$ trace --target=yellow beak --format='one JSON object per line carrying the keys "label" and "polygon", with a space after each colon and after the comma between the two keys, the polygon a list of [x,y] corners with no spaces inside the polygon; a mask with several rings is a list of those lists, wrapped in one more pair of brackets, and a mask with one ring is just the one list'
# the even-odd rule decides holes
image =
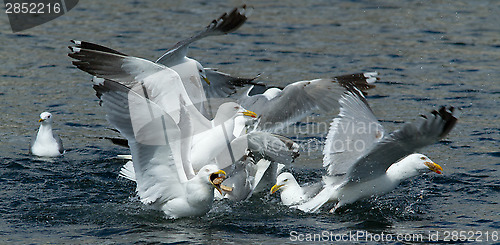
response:
{"label": "yellow beak", "polygon": [[[213,173],[212,172],[210,179],[211,184],[218,190],[221,195],[224,193],[222,193],[221,184],[226,177],[226,175],[225,171],[221,170],[218,171]],[[218,176],[213,179],[212,180],[212,176]],[[217,183],[215,183],[213,182],[217,180]],[[219,179],[222,178],[222,180]],[[221,175],[223,176],[220,176]]]}
{"label": "yellow beak", "polygon": [[429,168],[432,171],[438,174],[442,174],[443,168],[439,165],[433,162],[425,162],[425,163]]}
{"label": "yellow beak", "polygon": [[44,119],[39,119],[38,122],[40,122],[44,121]]}
{"label": "yellow beak", "polygon": [[251,118],[256,118],[257,116],[257,114],[255,112],[247,110],[246,109],[243,113],[242,111],[243,115],[253,117]]}
{"label": "yellow beak", "polygon": [[273,194],[283,186],[285,185],[274,185],[271,189],[270,191],[272,195]]}
{"label": "yellow beak", "polygon": [[205,82],[209,85],[210,85],[210,82],[207,77],[204,76],[202,77]]}

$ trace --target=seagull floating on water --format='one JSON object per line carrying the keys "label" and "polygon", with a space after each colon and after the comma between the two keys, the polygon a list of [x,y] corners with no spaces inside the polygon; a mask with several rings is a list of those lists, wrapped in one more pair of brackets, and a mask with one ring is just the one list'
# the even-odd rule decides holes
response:
{"label": "seagull floating on water", "polygon": [[53,133],[52,127],[53,117],[51,113],[47,112],[42,112],[40,116],[39,122],[41,123],[36,136],[30,147],[30,152],[36,156],[45,157],[56,157],[62,155],[64,151],[63,145],[60,137]]}

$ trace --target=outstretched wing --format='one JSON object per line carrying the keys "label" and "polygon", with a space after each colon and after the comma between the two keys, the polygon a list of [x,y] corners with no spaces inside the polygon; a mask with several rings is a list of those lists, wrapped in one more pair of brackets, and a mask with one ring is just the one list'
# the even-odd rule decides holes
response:
{"label": "outstretched wing", "polygon": [[227,13],[222,14],[219,18],[214,20],[207,26],[205,30],[187,39],[180,41],[159,58],[156,62],[168,66],[174,65],[176,63],[186,56],[189,45],[194,42],[207,36],[222,35],[232,32],[238,29],[247,19],[250,13],[251,8],[248,10],[246,5],[233,9],[229,14]]}
{"label": "outstretched wing", "polygon": [[[171,69],[162,65],[140,58],[125,55],[115,50],[91,43],[79,41],[73,41],[76,45],[69,47],[72,52],[68,55],[77,60],[72,62],[76,67],[90,74],[100,78],[109,79],[124,85],[129,88],[135,87],[140,85],[143,89],[142,95],[155,103],[168,112],[175,122],[179,122],[180,97],[184,100],[187,106],[194,105],[186,90],[178,73]],[[209,128],[208,121],[199,119],[200,122],[205,122]]]}
{"label": "outstretched wing", "polygon": [[348,176],[350,181],[364,181],[375,178],[385,173],[388,168],[394,163],[406,156],[413,153],[423,147],[434,143],[447,135],[457,122],[457,118],[453,114],[454,107],[442,107],[438,110],[434,110],[430,113],[419,118],[416,123],[408,123],[402,128],[392,133],[375,144],[368,153],[359,159],[353,166]]}
{"label": "outstretched wing", "polygon": [[224,73],[212,68],[204,68],[207,77],[211,84],[203,83],[203,87],[205,92],[208,99],[213,98],[224,98],[228,97],[237,92],[237,88],[249,85],[264,85],[253,81],[261,75],[252,78],[248,78],[234,77],[229,74]]}
{"label": "outstretched wing", "polygon": [[250,156],[256,161],[263,159],[284,164],[289,166],[299,155],[299,145],[286,137],[265,132],[259,131],[254,131],[238,137],[233,140],[225,147],[221,148],[216,158],[217,164],[220,168],[224,168],[228,167],[243,157]]}
{"label": "outstretched wing", "polygon": [[103,78],[119,82],[127,86],[130,86],[148,76],[157,72],[161,71],[166,68],[165,66],[140,58],[129,56],[112,49],[99,45],[81,41],[71,40],[76,45],[67,47],[72,51],[68,55],[68,56],[75,59],[72,63],[78,68],[92,75]]}
{"label": "outstretched wing", "polygon": [[187,181],[186,173],[183,168],[181,154],[180,130],[170,116],[157,105],[140,94],[141,88],[129,88],[119,83],[110,80],[106,80],[98,84],[94,85],[94,89],[101,94],[102,105],[106,112],[107,120],[118,129],[121,134],[127,138],[132,155],[134,173],[137,184],[137,193],[143,203],[165,202],[180,195],[184,195],[183,182]]}
{"label": "outstretched wing", "polygon": [[296,82],[288,85],[282,90],[278,88],[271,88],[260,94],[252,95],[251,89],[244,96],[239,99],[239,102],[243,107],[255,112],[261,116],[259,127],[264,130],[276,131],[284,128],[306,116],[312,109],[318,109],[330,111],[339,108],[339,100],[346,90],[344,86],[354,86],[363,90],[374,87],[372,83],[376,80],[375,73],[366,73],[362,74],[354,74],[331,79],[320,79]]}
{"label": "outstretched wing", "polygon": [[342,179],[359,158],[367,154],[374,145],[382,139],[385,133],[383,126],[379,123],[366,101],[361,91],[351,87],[350,91],[345,93],[339,101],[340,107],[340,111],[339,116],[332,121],[326,140],[323,152],[323,166],[328,168],[328,174],[331,176],[336,176]]}

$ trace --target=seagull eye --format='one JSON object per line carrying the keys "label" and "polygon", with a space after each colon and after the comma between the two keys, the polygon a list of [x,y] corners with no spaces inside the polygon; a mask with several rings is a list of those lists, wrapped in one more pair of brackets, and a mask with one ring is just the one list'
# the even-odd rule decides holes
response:
{"label": "seagull eye", "polygon": [[425,160],[425,157],[422,157],[419,159],[424,160]]}
{"label": "seagull eye", "polygon": [[288,180],[289,179],[285,179],[284,182],[287,182]]}

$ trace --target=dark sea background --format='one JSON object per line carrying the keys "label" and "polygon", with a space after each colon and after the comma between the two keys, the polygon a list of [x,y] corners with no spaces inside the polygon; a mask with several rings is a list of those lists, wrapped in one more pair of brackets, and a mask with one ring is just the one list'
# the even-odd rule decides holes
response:
{"label": "dark sea background", "polygon": [[[255,8],[247,23],[233,34],[203,39],[192,45],[188,54],[207,67],[215,67],[230,74],[248,77],[262,74],[258,81],[283,86],[291,82],[361,72],[378,71],[381,79],[369,93],[368,102],[387,130],[391,131],[442,105],[461,107],[458,124],[445,139],[420,151],[445,168],[442,175],[428,174],[405,181],[395,190],[387,195],[357,202],[330,214],[326,211],[316,214],[305,214],[280,205],[278,195],[261,194],[241,203],[217,202],[209,213],[202,217],[167,221],[162,213],[148,209],[134,197],[135,185],[117,176],[124,161],[116,158],[116,154],[128,154],[128,149],[114,145],[101,137],[116,137],[99,106],[87,74],[73,67],[67,54],[71,39],[95,42],[131,55],[153,60],[177,42],[201,30],[215,17],[243,3],[239,1],[157,1],[82,0],[76,7],[58,19],[19,33],[12,33],[6,13],[0,15],[0,99],[2,103],[0,115],[0,244],[113,244],[200,243],[204,244],[295,243],[300,237],[292,235],[334,234],[360,233],[375,235],[422,235],[424,243],[429,242],[429,234],[438,234],[440,242],[457,241],[452,232],[464,231],[467,238],[495,243],[500,229],[500,109],[500,2],[495,0],[361,1],[246,1]],[[321,143],[326,135],[326,128],[318,125],[328,125],[338,111],[315,111],[311,116],[284,133],[304,146],[302,154],[290,168],[300,183],[316,181],[323,175]],[[39,113],[51,111],[55,119],[54,128],[61,137],[67,150],[64,156],[50,160],[40,159],[29,154],[29,141],[38,128]],[[368,239],[367,243],[380,244],[385,242]],[[411,242],[388,241],[395,244]]]}

